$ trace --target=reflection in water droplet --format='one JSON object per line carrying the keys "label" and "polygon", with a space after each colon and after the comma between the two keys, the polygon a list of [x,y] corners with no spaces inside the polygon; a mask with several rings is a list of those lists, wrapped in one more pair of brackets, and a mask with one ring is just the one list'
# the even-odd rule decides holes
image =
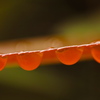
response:
{"label": "reflection in water droplet", "polygon": [[57,54],[58,59],[64,64],[69,65],[76,64],[74,63],[78,62],[81,57],[83,52],[83,48],[79,47],[72,47],[70,48],[65,48],[57,50],[56,54]]}
{"label": "reflection in water droplet", "polygon": [[0,71],[3,70],[6,65],[7,61],[7,57],[5,56],[1,56],[0,54]]}
{"label": "reflection in water droplet", "polygon": [[39,53],[33,52],[35,53],[29,53],[21,54],[17,55],[17,59],[19,64],[21,67],[22,68],[25,70],[33,70],[37,68],[40,64],[42,59],[42,54],[38,52]]}
{"label": "reflection in water droplet", "polygon": [[96,46],[91,47],[91,52],[94,59],[99,63],[100,63],[100,45],[94,45]]}

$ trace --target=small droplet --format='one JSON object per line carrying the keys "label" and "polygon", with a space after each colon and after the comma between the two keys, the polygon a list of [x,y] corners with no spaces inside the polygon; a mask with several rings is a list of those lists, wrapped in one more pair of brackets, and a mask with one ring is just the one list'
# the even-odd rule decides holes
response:
{"label": "small droplet", "polygon": [[32,53],[26,53],[17,55],[17,59],[19,64],[21,67],[22,68],[25,70],[29,70],[28,71],[36,69],[40,64],[42,59],[42,54],[39,52],[34,52]]}
{"label": "small droplet", "polygon": [[64,64],[67,65],[71,65],[76,63],[77,62],[78,62],[82,55],[83,51],[84,50],[80,47],[73,47],[69,48],[65,48],[57,50],[56,54],[57,54],[58,59]]}
{"label": "small droplet", "polygon": [[7,57],[5,56],[1,56],[0,54],[0,71],[3,70],[6,65],[7,61]]}
{"label": "small droplet", "polygon": [[100,63],[100,45],[94,45],[96,46],[91,47],[91,52],[94,59],[99,63]]}
{"label": "small droplet", "polygon": [[54,63],[58,62],[58,59],[57,59],[55,51],[57,51],[55,49],[53,50],[49,50],[41,52],[43,53],[43,57],[42,62],[43,63],[47,64]]}

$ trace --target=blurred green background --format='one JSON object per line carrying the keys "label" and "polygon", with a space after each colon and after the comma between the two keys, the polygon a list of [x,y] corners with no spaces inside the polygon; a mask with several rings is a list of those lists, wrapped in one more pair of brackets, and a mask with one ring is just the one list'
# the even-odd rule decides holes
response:
{"label": "blurred green background", "polygon": [[[95,24],[96,28],[91,27],[87,23],[83,24],[80,22],[82,21],[84,22],[85,18],[89,20],[90,17],[95,15],[99,16],[100,10],[100,2],[97,0],[63,0],[1,0],[0,3],[0,41],[4,41],[9,40],[30,37],[35,37],[53,35],[60,33],[65,32],[64,36],[69,36],[68,38],[69,40],[74,42],[73,37],[80,39],[80,35],[84,39],[87,35],[87,39],[83,42],[89,42],[88,40],[92,38],[92,40],[99,39],[100,33],[100,23],[99,18],[100,17],[95,17],[96,22],[99,24]],[[11,68],[6,68],[2,71],[0,73],[0,100],[23,100],[21,99],[28,100],[74,100],[100,100],[100,84],[99,86],[100,80],[100,64],[96,63],[93,59],[88,61],[83,61],[71,66],[67,66],[62,64],[56,64],[44,65],[38,66],[40,67],[35,70],[31,71],[26,71],[20,68],[19,66]],[[76,24],[71,21],[79,21],[80,23],[76,26]],[[70,28],[67,23],[71,23],[71,27],[73,25],[74,28]],[[89,28],[89,29],[91,33],[84,33],[87,32],[87,28]],[[81,26],[85,26],[86,25],[90,27],[79,27]],[[89,21],[93,24],[92,21],[94,20]],[[91,30],[95,32],[94,33],[93,34]],[[79,45],[81,42],[79,39]],[[60,26],[61,30],[57,30],[59,29]],[[67,35],[68,32],[72,32],[68,34]],[[64,29],[61,28],[64,27]]]}

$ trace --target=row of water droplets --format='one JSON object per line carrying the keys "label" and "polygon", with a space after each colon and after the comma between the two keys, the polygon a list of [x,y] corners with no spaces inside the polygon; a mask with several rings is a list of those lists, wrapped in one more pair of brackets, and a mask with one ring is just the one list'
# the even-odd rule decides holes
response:
{"label": "row of water droplets", "polygon": [[[25,70],[33,70],[37,68],[40,64],[42,61],[44,57],[43,57],[46,52],[46,56],[48,56],[52,50],[53,50],[58,60],[64,64],[68,65],[72,65],[79,61],[81,57],[84,52],[84,48],[85,49],[89,48],[90,50],[90,52],[95,60],[99,63],[100,63],[100,42],[95,42],[95,43],[80,45],[69,46],[58,48],[53,48],[46,50],[35,51],[31,51],[23,52],[15,53],[16,55],[17,60],[21,68],[23,68]],[[0,70],[1,70],[6,66],[7,62],[8,59],[10,54],[1,54],[0,57]],[[55,55],[53,54],[51,53],[51,55]],[[13,52],[12,54],[13,55]]]}

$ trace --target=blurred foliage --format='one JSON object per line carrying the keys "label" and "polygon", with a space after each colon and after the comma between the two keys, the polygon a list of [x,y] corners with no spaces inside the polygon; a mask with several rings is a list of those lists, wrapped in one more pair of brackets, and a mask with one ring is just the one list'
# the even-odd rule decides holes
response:
{"label": "blurred foliage", "polygon": [[27,99],[31,100],[35,99],[36,100],[42,100],[40,99],[49,100],[72,100],[87,100],[85,99],[92,100],[99,100],[100,86],[99,88],[100,80],[99,82],[100,76],[99,72],[100,70],[100,65],[94,61],[86,61],[84,62],[80,62],[76,64],[71,66],[67,66],[62,64],[52,65],[45,66],[41,66],[35,70],[31,71],[26,71],[18,67],[14,68],[6,68],[2,71],[0,73],[0,84],[1,92],[0,94],[1,100],[7,100],[5,99],[11,100],[15,100],[19,99],[20,100],[22,99],[27,100]]}
{"label": "blurred foliage", "polygon": [[59,25],[63,22],[66,21],[66,23],[74,18],[78,16],[82,16],[91,14],[91,13],[96,11],[99,9],[99,5],[98,0],[79,0],[81,1],[77,0],[73,1],[67,0],[30,0],[2,0],[4,1],[0,1],[0,40],[14,39],[27,37],[44,36],[51,34],[55,34],[54,33],[53,31],[55,26]]}
{"label": "blurred foliage", "polygon": [[58,31],[59,34],[62,33],[61,35],[66,38],[66,39],[68,43],[67,45],[71,45],[76,44],[74,45],[89,43],[99,40],[100,40],[100,14],[96,12],[97,13],[93,13],[90,15],[86,15],[79,17],[81,16],[77,16],[77,18],[73,18],[71,21],[67,22],[66,22],[62,25],[59,26]]}

